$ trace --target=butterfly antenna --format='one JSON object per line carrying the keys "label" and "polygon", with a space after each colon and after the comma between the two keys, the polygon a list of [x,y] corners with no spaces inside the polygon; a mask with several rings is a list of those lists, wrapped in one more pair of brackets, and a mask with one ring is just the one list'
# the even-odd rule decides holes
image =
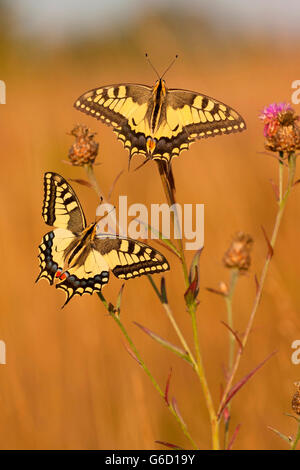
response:
{"label": "butterfly antenna", "polygon": [[148,57],[148,53],[145,53],[145,56],[147,60],[151,67],[154,71],[158,77],[158,79],[160,79],[160,75],[159,74],[155,68],[150,60],[149,55]]}
{"label": "butterfly antenna", "polygon": [[178,57],[178,54],[176,54],[175,58],[174,58],[163,74],[161,77],[161,80],[169,70],[171,68]]}

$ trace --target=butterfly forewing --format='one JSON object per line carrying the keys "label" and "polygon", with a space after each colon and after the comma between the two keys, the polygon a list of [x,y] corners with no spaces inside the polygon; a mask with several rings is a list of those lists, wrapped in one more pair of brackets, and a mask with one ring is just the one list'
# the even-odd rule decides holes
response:
{"label": "butterfly forewing", "polygon": [[74,191],[64,178],[57,174],[52,172],[47,172],[44,176],[44,199],[42,213],[44,219],[47,224],[59,228],[63,228],[78,233],[82,231],[86,226],[85,217],[79,201]]}
{"label": "butterfly forewing", "polygon": [[138,153],[146,153],[146,137],[149,133],[149,127],[147,117],[152,95],[152,89],[148,86],[136,84],[118,84],[109,86],[97,88],[89,91],[85,93],[77,99],[74,105],[77,109],[92,116],[110,126],[112,126],[118,137],[123,143],[124,147],[128,149],[131,155]]}
{"label": "butterfly forewing", "polygon": [[180,124],[190,139],[195,139],[215,136],[215,135],[242,131],[247,127],[242,117],[233,109],[225,104],[205,95],[198,94],[184,90],[171,89],[168,93],[167,119],[170,126],[174,125],[174,111],[178,117],[178,122],[179,126],[177,130],[177,135],[180,135]]}

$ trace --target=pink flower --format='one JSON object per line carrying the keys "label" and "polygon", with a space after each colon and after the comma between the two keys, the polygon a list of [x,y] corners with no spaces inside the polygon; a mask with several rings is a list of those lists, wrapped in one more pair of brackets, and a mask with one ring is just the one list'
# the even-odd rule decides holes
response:
{"label": "pink flower", "polygon": [[277,132],[278,128],[281,123],[281,119],[284,114],[289,113],[294,113],[292,106],[288,103],[273,103],[264,108],[259,117],[259,118],[263,120],[264,124],[264,137],[271,137]]}

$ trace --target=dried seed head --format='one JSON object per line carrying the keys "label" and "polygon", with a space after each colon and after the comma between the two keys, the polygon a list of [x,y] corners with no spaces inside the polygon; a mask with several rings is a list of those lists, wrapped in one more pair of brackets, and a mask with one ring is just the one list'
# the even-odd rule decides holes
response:
{"label": "dried seed head", "polygon": [[295,112],[290,104],[282,103],[278,104],[274,103],[266,107],[265,107],[260,116],[264,123],[264,136],[266,137],[265,148],[274,152],[283,152],[289,154],[294,151],[300,149],[300,129],[296,122],[299,120],[299,116],[295,116]]}
{"label": "dried seed head", "polygon": [[93,164],[98,153],[99,144],[93,140],[96,133],[92,133],[88,127],[84,125],[76,125],[69,134],[74,136],[76,140],[74,144],[70,147],[68,156],[71,162],[74,166],[83,166],[86,164]]}
{"label": "dried seed head", "polygon": [[295,382],[294,384],[297,388],[296,392],[295,392],[293,397],[292,400],[292,408],[295,413],[299,415],[300,415],[300,382]]}
{"label": "dried seed head", "polygon": [[237,268],[240,272],[244,272],[248,270],[250,266],[251,262],[251,258],[250,253],[252,248],[253,240],[251,236],[243,232],[239,232],[235,234],[228,250],[226,252],[223,258],[224,265],[228,268]]}

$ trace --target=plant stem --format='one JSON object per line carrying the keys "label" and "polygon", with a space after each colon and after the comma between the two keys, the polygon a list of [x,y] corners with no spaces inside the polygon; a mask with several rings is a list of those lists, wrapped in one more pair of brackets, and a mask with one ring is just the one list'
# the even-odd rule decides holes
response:
{"label": "plant stem", "polygon": [[[195,369],[201,385],[210,418],[212,438],[212,446],[214,450],[219,450],[219,425],[213,402],[207,381],[204,368],[200,349],[200,345],[196,317],[196,309],[197,305],[196,301],[191,303],[187,303],[187,307],[192,319],[192,325],[196,355],[196,365]],[[174,191],[174,181],[172,172],[172,168],[168,169],[164,162],[158,161],[157,163],[164,191],[169,205],[175,207],[173,223],[177,224],[178,229],[180,226],[176,209],[176,203]],[[182,239],[179,239],[178,241],[185,284],[186,290],[190,285],[183,246]],[[170,311],[167,311],[168,316],[178,335],[177,325],[174,322],[174,317],[169,315]],[[182,335],[180,334],[179,339],[185,343],[186,343]],[[189,353],[189,349],[186,349],[187,344],[185,348]],[[163,304],[166,310],[165,304]]]}
{"label": "plant stem", "polygon": [[186,288],[189,286],[188,272],[185,257],[182,240],[181,233],[182,235],[182,228],[179,220],[178,215],[176,208],[176,201],[174,192],[173,179],[172,168],[168,169],[165,163],[159,160],[157,163],[158,168],[166,198],[168,202],[169,206],[173,206],[172,216],[173,232],[175,224],[179,235],[178,244],[181,257],[183,271]]}
{"label": "plant stem", "polygon": [[177,324],[170,307],[168,303],[162,303],[162,304],[171,323],[182,345],[184,349],[188,354],[194,366],[195,370],[197,370],[197,363],[187,343],[186,342],[184,337],[180,329]]}
{"label": "plant stem", "polygon": [[[231,270],[231,274],[229,288],[227,295],[225,297],[226,306],[227,310],[227,319],[228,325],[233,332],[234,328],[233,321],[232,302],[234,293],[236,285],[239,275],[239,271],[236,267]],[[235,345],[236,340],[233,334],[229,330],[229,349],[228,370],[228,374],[230,374],[233,365]],[[229,431],[230,409],[231,407],[229,402],[228,406],[229,418],[225,423],[224,440],[224,449],[226,449],[228,445]]]}
{"label": "plant stem", "polygon": [[298,428],[296,436],[294,440],[291,444],[291,450],[296,450],[297,445],[300,439],[300,418],[298,421]]}
{"label": "plant stem", "polygon": [[[227,309],[227,319],[229,327],[234,331],[233,318],[232,305],[232,301],[236,285],[239,275],[239,270],[235,268],[231,270],[231,275],[228,294],[225,296],[225,300]],[[236,341],[234,335],[229,331],[229,354],[228,369],[229,374],[232,368],[234,356],[235,342]]]}
{"label": "plant stem", "polygon": [[280,154],[281,159],[279,159],[279,202],[280,204],[282,200],[283,190],[283,172],[284,168],[283,161],[282,162],[283,155],[281,151]]}
{"label": "plant stem", "polygon": [[90,163],[85,165],[84,164],[84,168],[88,177],[89,180],[93,188],[97,194],[99,198],[106,202],[105,196],[101,190],[97,180],[94,173],[93,165]]}
{"label": "plant stem", "polygon": [[[242,342],[243,350],[239,349],[229,378],[226,385],[218,410],[218,417],[220,417],[220,412],[223,408],[224,403],[232,385],[233,380],[238,369],[242,353],[247,342],[254,320],[257,309],[261,299],[264,285],[269,266],[272,256],[268,251],[261,275],[254,302],[250,316]],[[296,167],[296,157],[294,153],[289,156],[289,174],[287,186],[284,196],[278,201],[278,209],[274,226],[270,242],[272,249],[274,248],[276,241],[280,225],[289,194],[293,185]],[[282,172],[280,172],[281,181],[278,183],[282,184]]]}

